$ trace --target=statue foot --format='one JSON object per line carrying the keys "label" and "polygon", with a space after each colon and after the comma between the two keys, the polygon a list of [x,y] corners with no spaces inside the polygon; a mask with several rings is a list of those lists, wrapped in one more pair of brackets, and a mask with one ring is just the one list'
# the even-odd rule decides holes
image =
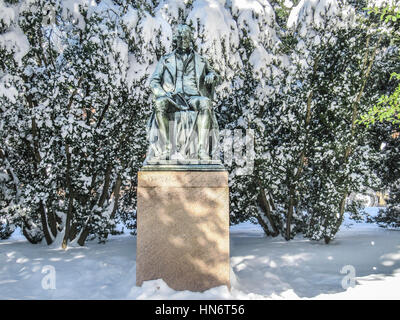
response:
{"label": "statue foot", "polygon": [[178,152],[175,153],[170,156],[171,161],[172,160],[185,160],[185,156]]}
{"label": "statue foot", "polygon": [[162,152],[157,155],[156,155],[150,160],[166,160],[170,158],[170,151],[168,150],[166,150]]}
{"label": "statue foot", "polygon": [[198,156],[200,160],[211,160],[211,159],[207,152],[203,150],[201,151],[199,151]]}

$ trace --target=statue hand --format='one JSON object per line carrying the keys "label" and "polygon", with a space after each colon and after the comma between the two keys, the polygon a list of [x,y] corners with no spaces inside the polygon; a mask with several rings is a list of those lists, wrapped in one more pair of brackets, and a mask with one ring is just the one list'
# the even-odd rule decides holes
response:
{"label": "statue hand", "polygon": [[206,84],[212,84],[214,82],[215,78],[215,77],[213,73],[210,73],[205,76],[205,80]]}

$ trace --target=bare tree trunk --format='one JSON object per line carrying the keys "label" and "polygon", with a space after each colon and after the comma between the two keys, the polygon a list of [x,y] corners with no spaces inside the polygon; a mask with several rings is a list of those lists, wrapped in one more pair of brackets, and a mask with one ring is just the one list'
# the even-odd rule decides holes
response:
{"label": "bare tree trunk", "polygon": [[100,116],[96,124],[96,128],[100,128],[99,127],[104,118],[105,114],[109,107],[111,102],[111,97],[109,94],[108,99],[108,100],[100,115]]}
{"label": "bare tree trunk", "polygon": [[[39,151],[39,134],[35,119],[32,117],[31,121],[33,144],[33,149],[31,149],[33,153],[33,162],[35,170],[37,173],[39,165],[41,161],[41,157]],[[48,220],[46,215],[47,215],[43,201],[44,200],[40,200],[39,205],[39,211],[41,219],[42,227],[45,236],[46,242],[49,246],[53,241],[53,240],[50,234],[49,229]],[[30,94],[26,98],[30,108],[34,108],[34,103]],[[40,173],[46,176],[46,172],[42,169]],[[57,232],[53,229],[55,231],[55,235],[53,232],[54,237]]]}
{"label": "bare tree trunk", "polygon": [[[272,213],[271,211],[272,205],[266,196],[264,188],[262,186],[260,181],[258,181],[258,185],[260,189],[260,192],[258,196],[258,203],[260,208],[262,209],[264,217],[259,214],[256,216],[257,220],[267,235],[275,237],[279,235],[279,231],[272,217]],[[270,230],[268,225],[265,220],[265,219],[268,221],[272,229],[273,230]]]}
{"label": "bare tree trunk", "polygon": [[67,161],[66,176],[66,184],[68,191],[68,199],[69,197],[68,204],[67,218],[66,220],[64,238],[62,244],[62,249],[66,249],[68,244],[68,240],[70,239],[71,224],[73,212],[73,201],[74,195],[71,178],[71,155],[69,145],[66,143],[65,145]]}
{"label": "bare tree trunk", "polygon": [[40,200],[39,205],[39,209],[41,220],[43,230],[45,238],[47,245],[50,245],[53,241],[52,236],[51,238],[50,233],[48,227],[48,221],[47,223],[45,208],[42,200]]}
{"label": "bare tree trunk", "polygon": [[[98,206],[102,207],[109,196],[108,189],[109,191],[112,170],[112,166],[111,162],[109,162],[106,169],[105,177],[105,181],[103,186],[102,193],[98,202]],[[118,186],[118,192],[115,191],[115,187],[114,190],[115,201],[111,217],[113,218],[115,215],[117,209],[120,193],[119,189],[122,182],[119,173],[118,175],[115,186]],[[86,226],[84,226],[78,240],[79,245],[83,246],[91,230]],[[98,128],[103,120],[106,113],[110,105],[111,101],[111,96],[109,96],[105,107],[102,111],[97,123],[96,126]],[[127,135],[124,131],[117,146],[117,151],[121,147]],[[94,188],[94,180],[96,176],[95,172],[92,181],[92,185]],[[131,118],[125,118],[124,121],[131,121]],[[96,202],[94,201],[92,204],[92,209]],[[90,221],[90,217],[86,224]]]}
{"label": "bare tree trunk", "polygon": [[[99,200],[98,204],[99,208],[103,206],[108,196],[108,191],[110,184],[111,174],[112,168],[111,163],[108,163],[107,166],[105,174],[105,178],[102,193]],[[83,246],[90,232],[90,228],[86,224],[83,228],[83,230],[80,235],[78,240],[78,244],[82,246]],[[89,222],[91,218],[89,218],[87,222]]]}
{"label": "bare tree trunk", "polygon": [[295,192],[294,187],[291,187],[289,193],[289,203],[287,216],[286,223],[286,227],[285,240],[289,241],[291,238],[291,224],[294,211],[294,205],[295,201],[294,196],[295,198]]}
{"label": "bare tree trunk", "polygon": [[[53,241],[49,231],[49,221],[43,200],[40,200],[39,207],[39,211],[40,213],[42,226],[46,241],[46,242],[49,246]],[[38,131],[35,119],[33,118],[32,117],[31,124],[32,122],[32,127],[33,145],[35,164],[36,171],[38,170],[38,166],[41,161],[41,157],[39,151],[39,140],[38,142],[39,136]],[[54,229],[52,230],[53,236],[55,236],[57,232],[54,227]],[[46,174],[42,169],[40,173]]]}
{"label": "bare tree trunk", "polygon": [[[293,180],[289,192],[289,199],[287,215],[286,224],[286,233],[285,238],[288,242],[291,238],[291,223],[294,210],[296,190],[295,185],[299,178],[300,178],[304,168],[306,151],[309,131],[309,125],[310,125],[312,109],[311,108],[312,100],[314,92],[311,90],[308,95],[307,100],[307,109],[305,121],[306,135],[303,148],[300,155],[298,165],[294,174]],[[314,74],[316,73],[318,64],[318,59],[316,59],[313,69]]]}
{"label": "bare tree trunk", "polygon": [[57,225],[56,218],[54,212],[49,212],[48,210],[48,219],[50,230],[54,238],[57,234]]}
{"label": "bare tree trunk", "polygon": [[[114,199],[113,209],[111,214],[109,218],[114,219],[116,212],[117,212],[120,195],[120,189],[122,182],[121,176],[119,175],[118,175],[113,189]],[[107,238],[108,237],[108,233],[104,236]]]}
{"label": "bare tree trunk", "polygon": [[69,198],[67,216],[65,228],[65,232],[62,244],[62,248],[65,249],[67,248],[68,244],[68,242],[71,238],[70,232],[71,230],[71,223],[73,212],[73,194],[70,194]]}
{"label": "bare tree trunk", "polygon": [[121,176],[119,174],[118,176],[115,185],[113,193],[114,193],[114,204],[113,209],[111,214],[111,218],[112,220],[115,216],[116,212],[118,208],[118,206],[120,195],[120,189],[122,182]]}
{"label": "bare tree trunk", "polygon": [[22,232],[25,237],[31,244],[35,244],[39,243],[42,239],[35,239],[28,233],[26,229],[30,230],[30,226],[25,222],[27,221],[23,220],[24,226],[22,229]]}
{"label": "bare tree trunk", "polygon": [[108,191],[110,186],[111,172],[112,168],[111,163],[108,163],[106,168],[105,177],[102,193],[99,200],[98,205],[100,207],[102,207],[108,197]]}
{"label": "bare tree trunk", "polygon": [[[70,234],[71,230],[71,224],[73,217],[73,210],[74,192],[72,182],[72,175],[71,177],[72,169],[72,161],[70,148],[68,143],[65,141],[65,147],[67,164],[66,171],[66,188],[68,191],[68,202],[67,217],[65,227],[65,231],[62,246],[63,249],[66,249],[68,245],[68,241],[70,240],[71,236]],[[73,103],[73,98],[77,92],[77,87],[71,95],[67,107],[68,111],[70,111]],[[77,86],[78,88],[83,78],[81,76],[78,82]]]}

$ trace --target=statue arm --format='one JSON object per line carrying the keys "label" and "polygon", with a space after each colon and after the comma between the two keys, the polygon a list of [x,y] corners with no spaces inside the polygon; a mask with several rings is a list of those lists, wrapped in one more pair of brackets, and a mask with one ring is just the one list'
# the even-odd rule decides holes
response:
{"label": "statue arm", "polygon": [[205,59],[205,86],[207,93],[206,95],[211,99],[213,99],[215,91],[215,87],[220,83],[220,77],[217,72],[212,69],[208,61],[208,60]]}
{"label": "statue arm", "polygon": [[207,59],[206,60],[206,67],[205,65],[206,76],[212,74],[214,77],[214,85],[218,84],[220,81],[220,77],[218,73],[213,69],[211,67]]}
{"label": "statue arm", "polygon": [[162,86],[162,79],[164,68],[164,60],[165,59],[161,58],[157,65],[155,70],[153,74],[150,79],[150,88],[153,93],[155,97],[165,96],[167,94],[166,93]]}

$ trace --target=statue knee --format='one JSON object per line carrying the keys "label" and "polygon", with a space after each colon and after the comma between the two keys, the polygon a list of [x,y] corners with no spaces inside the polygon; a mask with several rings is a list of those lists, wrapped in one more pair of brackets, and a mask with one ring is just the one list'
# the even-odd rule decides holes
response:
{"label": "statue knee", "polygon": [[199,107],[200,111],[205,112],[210,112],[212,109],[212,101],[208,98],[204,98],[199,101]]}
{"label": "statue knee", "polygon": [[156,98],[154,104],[155,102],[155,109],[156,113],[159,113],[164,114],[167,112],[168,104],[169,101],[168,100],[166,97],[158,97],[160,98]]}

